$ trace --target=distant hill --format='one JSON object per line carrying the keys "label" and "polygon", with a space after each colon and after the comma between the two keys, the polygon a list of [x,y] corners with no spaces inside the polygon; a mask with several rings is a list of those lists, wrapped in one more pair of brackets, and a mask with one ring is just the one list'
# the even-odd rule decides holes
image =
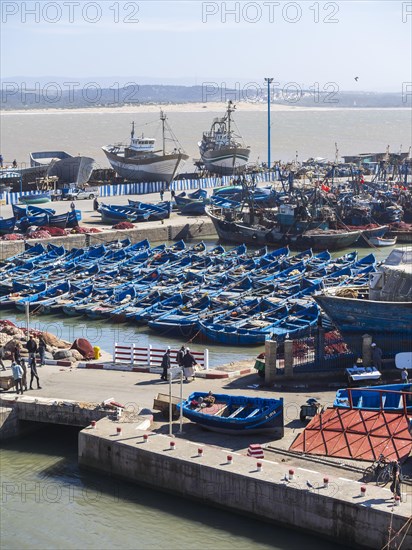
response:
{"label": "distant hill", "polygon": [[[217,88],[212,90],[201,86],[163,85],[133,85],[117,88],[101,88],[91,85],[85,85],[78,89],[70,90],[62,85],[59,87],[51,85],[37,88],[26,88],[23,92],[8,85],[2,84],[1,110],[23,110],[53,108],[70,109],[77,108],[100,107],[147,104],[165,104],[205,103],[232,99],[236,102],[247,100],[262,103],[267,101],[266,91],[261,90],[257,99],[252,88],[249,93],[239,94],[239,90],[229,89],[222,90]],[[274,89],[272,100],[273,104],[290,105],[302,107],[353,108],[402,108],[410,107],[410,98],[404,103],[401,93],[355,92],[335,92],[332,87],[328,92],[315,92],[308,90],[301,90],[298,94],[292,89],[288,90]]]}

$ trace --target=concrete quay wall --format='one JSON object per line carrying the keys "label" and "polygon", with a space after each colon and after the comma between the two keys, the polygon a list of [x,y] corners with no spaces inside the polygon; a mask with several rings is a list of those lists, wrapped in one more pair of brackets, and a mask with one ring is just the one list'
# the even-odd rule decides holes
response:
{"label": "concrete quay wall", "polygon": [[48,239],[28,239],[25,241],[0,241],[0,260],[6,259],[24,251],[25,247],[25,242],[32,245],[37,243],[41,243],[46,246],[49,243],[59,246],[64,246],[68,249],[75,248],[84,248],[91,245],[102,244],[102,242],[108,242],[119,239],[129,238],[133,244],[147,238],[151,242],[164,242],[183,239],[200,238],[208,236],[217,236],[213,224],[209,218],[204,217],[202,218],[195,218],[173,219],[174,223],[167,223],[162,224],[153,222],[146,222],[154,225],[144,227],[140,226],[129,230],[106,230],[101,233],[79,234],[75,234],[62,237],[52,237]]}
{"label": "concrete quay wall", "polygon": [[[308,490],[306,478],[283,481],[288,466],[262,460],[263,470],[258,472],[255,459],[214,447],[203,447],[203,456],[198,456],[198,445],[181,439],[139,431],[132,425],[115,423],[105,419],[98,422],[95,429],[84,429],[79,434],[79,465],[93,469],[134,482],[187,497],[206,504],[225,508],[229,510],[336,540],[355,548],[381,548],[387,543],[389,526],[395,534],[409,518],[405,508],[391,508],[388,503],[377,505],[382,499],[381,487],[368,487],[368,497],[360,497],[360,485],[353,483],[348,487],[341,481],[337,480],[322,489],[323,479],[319,480],[318,491]],[[408,533],[404,541],[405,548],[412,547],[412,533]],[[233,455],[233,464],[228,464],[227,454]],[[395,539],[398,543],[406,532],[402,531]],[[170,448],[170,441],[175,441],[175,451]],[[116,428],[122,426],[122,434],[116,434]],[[145,433],[149,436],[146,443],[142,437]],[[394,514],[391,510],[401,510]]]}
{"label": "concrete quay wall", "polygon": [[92,420],[97,421],[107,416],[111,412],[97,409],[93,406],[89,407],[82,406],[77,402],[43,398],[22,397],[18,398],[11,396],[5,396],[0,398],[0,440],[4,440],[22,435],[25,432],[35,428],[34,423],[46,423],[84,427],[89,426]]}

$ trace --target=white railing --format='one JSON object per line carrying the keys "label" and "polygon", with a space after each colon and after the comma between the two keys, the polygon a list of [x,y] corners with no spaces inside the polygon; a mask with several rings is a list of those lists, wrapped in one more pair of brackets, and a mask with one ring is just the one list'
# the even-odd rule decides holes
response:
{"label": "white railing", "polygon": [[[116,343],[114,345],[113,358],[113,362],[129,365],[133,367],[152,368],[161,366],[163,356],[167,348],[155,348],[150,345],[146,347],[140,347],[134,344]],[[209,369],[209,349],[205,349],[201,351],[190,350],[195,359],[202,369]],[[170,358],[172,367],[177,366],[176,357],[179,348],[171,348]]]}

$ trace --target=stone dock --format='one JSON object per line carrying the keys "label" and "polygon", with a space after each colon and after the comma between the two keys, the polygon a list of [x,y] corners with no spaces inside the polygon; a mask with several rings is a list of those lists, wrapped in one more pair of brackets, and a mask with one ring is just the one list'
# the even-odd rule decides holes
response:
{"label": "stone dock", "polygon": [[126,414],[118,417],[112,412],[102,411],[96,405],[67,400],[7,394],[0,398],[0,432],[2,436],[20,435],[43,422],[79,426],[78,460],[80,466],[158,490],[165,491],[203,503],[335,540],[355,548],[383,548],[390,538],[392,547],[412,548],[412,542],[410,494],[404,494],[402,504],[395,507],[389,489],[367,484],[365,493],[361,492],[362,484],[351,474],[338,468],[327,468],[320,456],[317,463],[306,463],[302,460],[286,461],[271,452],[271,445],[262,445],[264,459],[250,457],[244,448],[228,449],[223,446],[217,434],[208,433],[210,438],[190,439],[190,430],[172,436],[156,431],[148,431],[152,425],[152,415],[138,412],[131,416]]}

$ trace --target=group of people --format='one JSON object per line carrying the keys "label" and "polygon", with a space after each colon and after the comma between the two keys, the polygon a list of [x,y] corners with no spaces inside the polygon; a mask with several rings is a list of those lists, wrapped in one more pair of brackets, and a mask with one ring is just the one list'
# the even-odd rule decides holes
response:
{"label": "group of people", "polygon": [[[28,352],[28,367],[30,370],[30,385],[28,389],[27,380],[27,368],[25,359],[22,356],[22,351],[21,344],[17,343],[12,351],[11,364],[11,369],[17,395],[18,393],[22,394],[29,389],[33,390],[33,381],[36,380],[37,384],[37,389],[41,389],[39,376],[37,370],[36,355],[39,354],[40,360],[40,365],[45,365],[46,342],[42,336],[39,337],[39,342],[37,343],[32,334],[29,338],[25,346]],[[3,360],[5,355],[4,346],[0,350],[0,363],[3,371],[6,370]]]}
{"label": "group of people", "polygon": [[[194,368],[197,364],[196,360],[190,350],[190,348],[186,348],[183,344],[177,353],[176,357],[176,361],[177,365],[183,369],[184,376],[186,381],[188,382],[190,377],[193,381],[195,378],[195,372]],[[171,350],[169,346],[168,348],[163,356],[161,365],[162,369],[161,380],[168,380],[168,370],[171,366]]]}

